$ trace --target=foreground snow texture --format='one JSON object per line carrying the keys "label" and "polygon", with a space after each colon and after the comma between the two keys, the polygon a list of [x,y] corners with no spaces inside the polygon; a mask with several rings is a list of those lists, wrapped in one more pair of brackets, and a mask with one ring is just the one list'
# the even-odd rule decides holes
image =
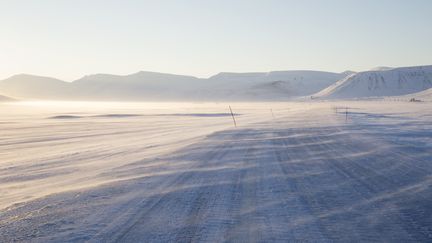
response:
{"label": "foreground snow texture", "polygon": [[[120,105],[98,108],[79,108],[74,105],[47,108],[43,105],[31,105],[32,112],[26,110],[30,104],[1,105],[3,111],[0,136],[0,242],[23,241],[46,242],[54,241],[63,242],[79,241],[102,242],[187,242],[191,241],[212,242],[226,241],[257,242],[305,240],[312,241],[345,241],[425,242],[432,240],[432,122],[431,103],[409,103],[384,101],[356,102],[260,104],[232,104],[240,127],[233,128],[225,104],[184,104],[171,109],[167,104],[159,107],[134,104],[126,108]],[[344,109],[334,110],[336,106],[350,107],[347,121]]]}

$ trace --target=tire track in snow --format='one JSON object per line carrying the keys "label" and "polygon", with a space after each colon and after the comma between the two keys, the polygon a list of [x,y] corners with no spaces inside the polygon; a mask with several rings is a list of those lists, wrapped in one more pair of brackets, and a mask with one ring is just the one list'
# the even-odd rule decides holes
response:
{"label": "tire track in snow", "polygon": [[[381,150],[373,150],[376,138],[380,138],[380,133],[375,136],[350,135],[351,127],[315,126],[304,119],[302,126],[293,128],[282,124],[262,124],[247,128],[218,132],[199,142],[160,159],[181,164],[179,172],[153,179],[142,188],[132,187],[139,190],[137,198],[129,201],[115,213],[101,220],[107,224],[94,235],[88,235],[91,242],[215,242],[228,241],[267,242],[318,241],[322,242],[347,241],[428,241],[432,238],[427,216],[432,212],[426,207],[432,196],[428,190],[425,195],[409,191],[409,186],[416,186],[420,179],[430,174],[426,161],[421,162],[422,167],[415,166],[415,155],[407,155],[391,146],[386,146]],[[3,227],[0,231],[6,232],[11,227]],[[427,187],[431,181],[424,182]],[[408,200],[407,196],[416,196]],[[30,217],[25,219],[32,222]]]}
{"label": "tire track in snow", "polygon": [[[353,192],[357,192],[365,201],[375,196],[380,193],[385,193],[386,188],[396,188],[400,187],[400,183],[380,173],[375,170],[366,167],[359,163],[364,161],[364,159],[357,161],[345,156],[345,157],[334,156],[335,153],[331,153],[333,151],[343,151],[348,154],[359,151],[358,145],[360,145],[359,141],[352,143],[340,144],[324,142],[317,131],[314,140],[322,141],[317,143],[323,148],[313,148],[313,152],[324,150],[330,151],[330,154],[325,160],[331,167],[335,171],[345,176],[347,180],[351,181]],[[423,232],[424,230],[412,220],[406,221],[401,218],[402,217],[407,218],[401,213],[391,215],[392,218],[389,218],[385,215],[381,215],[380,217],[386,218],[391,227],[394,232],[406,232],[407,240],[414,240],[410,236],[414,235],[414,239],[422,241],[429,239],[424,237],[430,235],[428,231],[422,236],[417,234]],[[388,240],[388,238],[381,238],[381,234],[377,232],[375,236],[371,236],[374,232],[369,229],[364,229],[367,231],[359,232],[359,239],[370,241],[371,240]],[[382,159],[390,156],[390,159],[394,154],[385,152],[381,158],[375,156],[374,161],[379,164]],[[327,235],[337,236],[338,231]],[[322,213],[324,210],[318,207],[318,213]],[[362,231],[362,227],[357,227],[357,231]],[[398,173],[403,175],[403,171],[400,170]],[[306,149],[312,149],[309,145]],[[396,159],[401,159],[398,157],[393,157]],[[398,230],[396,229],[399,227],[403,227]],[[410,170],[416,171],[416,168]],[[400,219],[394,222],[396,218]],[[350,141],[348,136],[347,142]],[[422,175],[426,175],[424,171]],[[358,187],[354,185],[358,183]],[[334,238],[331,240],[338,240]]]}
{"label": "tire track in snow", "polygon": [[[134,241],[134,235],[147,225],[145,222],[152,218],[157,218],[157,213],[165,210],[172,211],[171,206],[185,207],[180,213],[187,215],[183,224],[187,226],[178,232],[168,232],[172,235],[167,236],[163,236],[167,239],[172,239],[174,238],[179,241],[184,241],[191,242],[198,234],[198,224],[203,217],[203,214],[206,210],[209,199],[209,194],[204,191],[197,191],[195,190],[190,193],[185,195],[172,195],[171,193],[163,194],[159,197],[155,199],[157,201],[150,206],[147,203],[139,208],[144,212],[138,214],[138,218],[133,220],[134,223],[121,230],[122,233],[116,237],[108,236],[107,238],[115,239],[114,242],[130,242]],[[204,159],[204,161],[200,161],[192,168],[190,170],[202,168],[211,166],[221,162],[224,157],[230,152],[231,144],[229,143],[222,143],[212,149],[209,153],[205,153],[206,157],[193,158],[194,160],[199,159]],[[199,174],[201,172],[183,172],[170,184],[159,189],[163,191],[168,191],[172,188],[186,186],[189,184],[201,185],[209,182]],[[187,203],[176,204],[175,202],[178,198],[187,200]],[[190,151],[192,148],[186,148],[185,151]],[[158,241],[157,236],[154,240]]]}

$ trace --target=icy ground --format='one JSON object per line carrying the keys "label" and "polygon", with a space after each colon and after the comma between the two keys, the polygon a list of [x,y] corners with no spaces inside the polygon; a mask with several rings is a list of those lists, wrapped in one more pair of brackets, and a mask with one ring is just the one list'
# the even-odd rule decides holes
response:
{"label": "icy ground", "polygon": [[[233,128],[226,104],[103,104],[67,103],[55,105],[42,103],[0,104],[0,242],[26,241],[39,242],[188,242],[192,241],[211,242],[229,241],[244,242],[294,241],[299,240],[333,242],[381,241],[386,242],[432,242],[432,103],[414,103],[387,101],[232,104],[239,127]],[[348,118],[343,107],[349,107]]]}

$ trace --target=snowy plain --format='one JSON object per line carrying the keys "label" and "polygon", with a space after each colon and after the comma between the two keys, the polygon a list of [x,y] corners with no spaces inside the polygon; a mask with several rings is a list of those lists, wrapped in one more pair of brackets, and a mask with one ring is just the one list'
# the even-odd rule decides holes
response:
{"label": "snowy plain", "polygon": [[426,242],[432,239],[432,102],[413,103],[384,100],[365,101],[327,101],[271,103],[231,103],[238,125],[235,129],[226,103],[150,103],[18,102],[0,103],[0,242],[191,242],[267,242],[271,241],[352,242]]}

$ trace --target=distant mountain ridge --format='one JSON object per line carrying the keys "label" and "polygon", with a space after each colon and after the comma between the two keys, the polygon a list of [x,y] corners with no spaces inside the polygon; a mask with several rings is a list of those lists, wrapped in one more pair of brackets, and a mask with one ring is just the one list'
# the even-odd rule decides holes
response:
{"label": "distant mountain ridge", "polygon": [[53,78],[29,75],[16,75],[4,80],[0,81],[0,92],[24,99],[56,99],[79,100],[199,100],[213,100],[217,101],[224,100],[284,100],[299,96],[310,95],[324,88],[346,76],[346,74],[316,71],[282,71],[247,73],[220,73],[207,79],[203,79],[191,76],[140,71],[136,73],[128,75],[94,74],[85,76],[73,82],[66,82]]}
{"label": "distant mountain ridge", "polygon": [[49,97],[54,99],[63,97],[70,92],[69,88],[70,84],[66,82],[53,78],[33,75],[23,74],[19,74],[11,77],[0,82],[0,92],[12,97],[21,98],[27,98],[44,99],[45,97]]}
{"label": "distant mountain ridge", "polygon": [[211,97],[217,96],[227,98],[231,100],[240,99],[244,97],[260,100],[283,100],[312,94],[332,84],[338,80],[346,76],[346,74],[317,71],[303,70],[295,70],[291,71],[280,71],[264,72],[242,73],[220,73],[207,79],[212,85],[212,89],[205,94]]}
{"label": "distant mountain ridge", "polygon": [[380,67],[364,72],[357,72],[347,71],[340,73],[302,70],[240,73],[223,72],[206,79],[191,76],[142,71],[128,75],[97,74],[85,76],[73,82],[66,82],[54,78],[22,74],[13,76],[0,82],[0,93],[5,95],[22,99],[89,100],[138,101],[237,101],[287,100],[299,97],[309,97],[321,99],[344,99],[406,95],[420,92],[432,87],[432,66],[418,66],[396,68]]}
{"label": "distant mountain ridge", "polygon": [[371,97],[394,96],[399,96],[419,92],[427,89],[432,88],[432,66],[418,66],[414,67],[407,67],[387,69],[385,70],[360,72],[352,74],[339,81],[312,96],[316,98],[360,98]]}

